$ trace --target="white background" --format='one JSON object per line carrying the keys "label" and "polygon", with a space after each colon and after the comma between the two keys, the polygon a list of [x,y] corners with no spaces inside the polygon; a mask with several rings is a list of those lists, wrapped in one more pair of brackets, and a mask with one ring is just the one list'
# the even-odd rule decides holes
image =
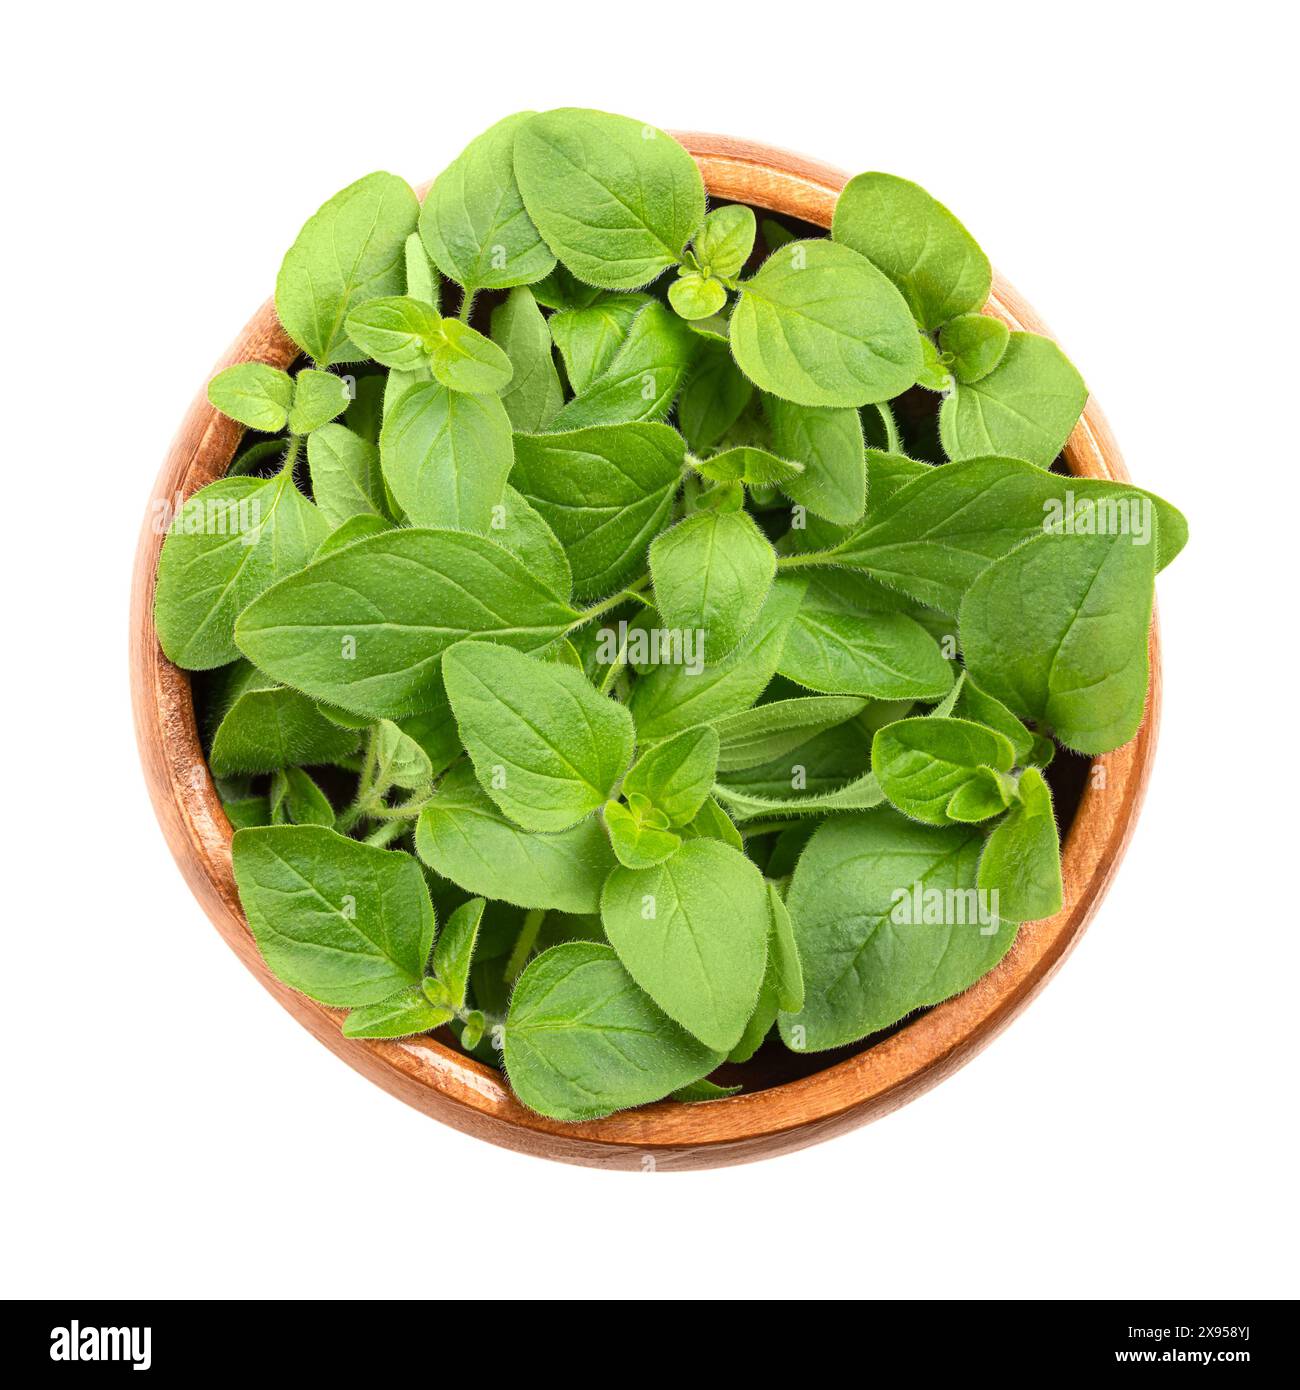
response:
{"label": "white background", "polygon": [[[1294,846],[1296,409],[1295,32],[1281,5],[964,5],[704,4],[700,6],[261,4],[23,7],[7,18],[5,277],[5,777],[0,1281],[9,1295],[491,1296],[517,1298],[1294,1296],[1297,913]],[[1189,550],[1159,581],[1167,695],[1157,770],[1135,840],[1101,913],[1065,969],[1010,1031],[954,1078],[887,1120],[798,1155],[744,1168],[657,1176],[567,1169],[492,1149],[411,1112],[339,1063],[266,996],[212,930],[173,866],[144,793],[129,719],[126,652],[128,583],[138,524],[171,433],[214,360],[264,296],[301,222],[328,194],[375,167],[423,181],[503,113],[558,105],[603,106],[663,125],[733,133],[917,180],[954,208],[1058,334],[1108,412],[1135,478],[1180,504],[1192,523]]]}

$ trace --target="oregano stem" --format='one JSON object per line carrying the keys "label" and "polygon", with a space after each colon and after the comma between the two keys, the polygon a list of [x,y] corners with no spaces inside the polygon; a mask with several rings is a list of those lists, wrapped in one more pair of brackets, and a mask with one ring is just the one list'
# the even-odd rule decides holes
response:
{"label": "oregano stem", "polygon": [[292,476],[301,452],[304,437],[299,434],[291,434],[280,473]]}
{"label": "oregano stem", "polygon": [[630,599],[647,602],[640,597],[640,591],[648,587],[651,581],[651,574],[647,573],[621,591],[583,611],[576,620],[565,629],[566,634],[573,631]]}
{"label": "oregano stem", "polygon": [[384,805],[376,806],[368,812],[371,818],[398,822],[414,818],[434,797],[436,788],[431,787],[427,790],[394,807]]}
{"label": "oregano stem", "polygon": [[469,322],[477,292],[471,289],[464,289],[458,316],[459,320],[464,323]]}
{"label": "oregano stem", "polygon": [[838,555],[838,550],[824,550],[822,551],[805,552],[778,556],[777,561],[778,570],[786,570],[812,566],[831,565],[835,563]]}
{"label": "oregano stem", "polygon": [[378,727],[376,723],[369,731],[362,770],[359,776],[357,791],[353,801],[337,818],[336,827],[340,833],[348,834],[362,818],[368,814],[368,804],[371,800],[378,753]]}
{"label": "oregano stem", "polygon": [[409,824],[401,820],[389,820],[382,824],[363,839],[366,844],[383,848],[396,839],[409,828]]}
{"label": "oregano stem", "polygon": [[798,822],[786,819],[788,820],[777,820],[761,821],[751,826],[743,826],[737,827],[742,837],[747,838],[783,831]]}
{"label": "oregano stem", "polygon": [[522,972],[535,943],[546,914],[545,910],[534,909],[527,912],[519,934],[506,966],[503,978],[507,985],[512,985]]}

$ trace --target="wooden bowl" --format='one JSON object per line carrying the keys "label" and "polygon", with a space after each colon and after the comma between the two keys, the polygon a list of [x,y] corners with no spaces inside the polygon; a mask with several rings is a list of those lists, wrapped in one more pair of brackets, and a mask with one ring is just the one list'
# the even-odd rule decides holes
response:
{"label": "wooden bowl", "polygon": [[[588,1123],[562,1124],[537,1116],[518,1103],[495,1071],[428,1036],[398,1041],[349,1040],[339,1031],[343,1012],[319,1005],[276,981],[263,962],[246,925],[232,877],[231,832],[202,752],[188,677],[161,654],[153,626],[152,599],[162,534],[153,525],[160,503],[187,496],[225,473],[243,430],[216,411],[199,391],[164,462],[139,542],[133,581],[130,658],[136,732],[148,787],[169,846],[196,897],[230,947],[276,999],[334,1053],[399,1099],[464,1132],[523,1153],[601,1168],[690,1169],[753,1161],[812,1145],[890,1112],[947,1077],[993,1039],[1041,989],[1086,928],[1125,849],[1140,807],[1156,744],[1161,679],[1155,624],[1151,631],[1151,689],[1144,723],[1132,743],[1095,761],[1063,845],[1065,905],[1052,919],[1022,925],[1011,952],[995,970],[962,995],[923,1013],[841,1061],[829,1054],[824,1070],[765,1089],[701,1105],[663,1102]],[[697,160],[711,196],[760,206],[826,228],[846,176],[833,168],[780,150],[720,136],[689,133],[677,136]],[[1069,470],[1077,476],[1128,480],[1119,451],[1096,403],[1090,400],[1064,451]],[[286,368],[298,355],[268,302],[257,312],[218,366],[256,359]],[[988,309],[1014,328],[1046,332],[1033,310],[996,274]]]}

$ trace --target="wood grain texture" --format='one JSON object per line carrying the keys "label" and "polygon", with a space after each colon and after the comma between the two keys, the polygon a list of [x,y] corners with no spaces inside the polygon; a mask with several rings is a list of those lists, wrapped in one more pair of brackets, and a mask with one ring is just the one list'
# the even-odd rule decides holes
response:
{"label": "wood grain texture", "polygon": [[[1023,925],[1005,961],[966,993],[920,1015],[877,1044],[804,1079],[715,1102],[690,1105],[665,1102],[588,1123],[567,1126],[535,1115],[514,1099],[496,1072],[430,1037],[379,1043],[343,1038],[340,1012],[318,1005],[277,982],[262,962],[238,904],[230,858],[231,831],[202,754],[188,677],[162,656],[152,623],[152,596],[164,528],[157,523],[162,507],[225,474],[242,429],[210,407],[202,390],[181,425],[158,478],[137,549],[131,606],[130,665],[136,730],[146,781],[167,842],[192,891],[227,943],[270,993],[332,1051],[399,1099],[471,1135],[529,1154],[597,1167],[669,1171],[747,1162],[815,1144],[894,1110],[946,1077],[992,1040],[1033,998],[1062,963],[1096,910],[1130,838],[1141,805],[1155,750],[1160,702],[1160,666],[1156,624],[1150,638],[1152,675],[1144,724],[1132,743],[1095,761],[1063,849],[1065,907],[1051,919]],[[827,228],[845,174],[816,161],[746,141],[708,134],[680,133],[714,197],[742,201]],[[1064,451],[1075,475],[1128,480],[1118,447],[1095,401],[1090,400]],[[217,368],[253,359],[286,368],[297,355],[268,302],[257,312]],[[1014,329],[1048,331],[1029,305],[997,274],[988,308]]]}

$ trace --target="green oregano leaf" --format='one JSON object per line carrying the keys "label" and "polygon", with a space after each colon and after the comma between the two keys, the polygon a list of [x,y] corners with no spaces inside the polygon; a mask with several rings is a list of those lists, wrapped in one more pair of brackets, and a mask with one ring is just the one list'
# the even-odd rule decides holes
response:
{"label": "green oregano leaf", "polygon": [[236,660],[241,654],[234,640],[235,620],[240,611],[271,584],[305,565],[329,529],[328,521],[298,492],[288,469],[269,479],[242,477],[221,479],[201,489],[186,501],[165,538],[159,561],[155,605],[155,623],[160,645],[170,660],[188,670],[210,669]]}
{"label": "green oregano leaf", "polygon": [[386,417],[379,442],[383,475],[399,506],[416,526],[442,526],[485,534],[492,523],[495,508],[501,504],[514,459],[510,419],[499,398],[453,390],[438,381],[409,388]]}
{"label": "green oregano leaf", "polygon": [[564,431],[623,422],[662,419],[669,411],[699,349],[699,339],[683,321],[653,300],[632,319],[625,338],[603,372],[560,410],[551,423],[552,430]]}
{"label": "green oregano leaf", "polygon": [[1136,543],[1132,535],[1067,535],[1050,533],[1039,536],[988,567],[972,585],[961,605],[959,628],[966,665],[978,684],[1018,715],[1045,723],[1061,743],[1080,752],[1096,755],[1120,746],[1133,737],[1143,719],[1148,681],[1148,637],[1153,601],[1155,545]]}
{"label": "green oregano leaf", "polygon": [[776,1001],[780,1009],[789,1012],[796,1012],[802,1009],[805,1001],[805,988],[793,922],[787,906],[775,884],[769,881],[766,885],[771,917],[771,933],[769,939],[769,964],[773,966],[776,989]]}
{"label": "green oregano leaf", "polygon": [[752,209],[743,205],[734,204],[714,209],[709,213],[694,240],[695,257],[705,274],[729,280],[739,276],[751,254],[756,236],[756,220]]}
{"label": "green oregano leaf", "polygon": [[778,668],[784,676],[807,688],[826,694],[865,696],[885,700],[942,698],[953,682],[951,669],[934,638],[914,619],[901,612],[881,612],[859,615],[822,605],[813,600],[802,605],[788,634]]}
{"label": "green oregano leaf", "polygon": [[387,518],[372,514],[359,514],[350,517],[341,523],[322,540],[312,558],[317,559],[344,548],[356,541],[394,529],[393,524]]}
{"label": "green oregano leaf", "polygon": [[752,487],[779,487],[789,491],[789,486],[801,478],[805,470],[805,464],[781,458],[766,450],[750,445],[739,445],[707,458],[692,460],[693,465],[702,476],[723,483],[742,482]]}
{"label": "green oregano leaf", "polygon": [[997,893],[1000,914],[1012,922],[1039,920],[1057,913],[1064,902],[1059,843],[1050,790],[1038,769],[1029,767],[1020,776],[1018,802],[990,834],[979,863],[978,885],[981,890]]}
{"label": "green oregano leaf", "polygon": [[855,409],[816,407],[794,404],[772,396],[764,396],[764,414],[770,426],[773,451],[781,457],[803,465],[800,475],[778,484],[791,499],[834,524],[847,525],[861,520],[867,503],[867,477],[863,434],[860,415]]}
{"label": "green oregano leaf", "polygon": [[510,481],[551,527],[565,549],[572,567],[575,596],[586,599],[608,594],[643,570],[648,544],[665,525],[680,481],[685,451],[681,437],[667,426],[644,421],[535,436],[515,436],[515,466]]}
{"label": "green oregano leaf", "polygon": [[657,538],[650,546],[649,563],[659,610],[667,626],[702,633],[706,661],[717,662],[730,653],[753,624],[766,598],[776,571],[776,555],[750,516],[742,511],[708,511],[697,512]]}
{"label": "green oregano leaf", "polygon": [[570,829],[553,835],[524,830],[505,817],[482,789],[469,762],[460,762],[448,771],[431,803],[421,812],[414,841],[418,855],[430,868],[468,892],[528,908],[586,914],[598,912],[601,889],[616,860],[598,820],[591,816]]}
{"label": "green oregano leaf", "polygon": [[549,321],[549,330],[564,363],[569,382],[575,394],[581,394],[605,373],[624,342],[636,316],[652,300],[645,294],[610,294],[597,291],[594,302],[556,312]]}
{"label": "green oregano leaf", "polygon": [[782,1039],[795,1051],[819,1051],[848,1044],[889,1026],[918,1008],[937,1003],[963,990],[994,966],[1010,946],[1016,926],[997,917],[977,892],[976,873],[983,842],[979,831],[968,827],[935,828],[908,821],[890,809],[831,819],[814,833],[798,863],[787,896],[806,989],[804,1008],[780,1015]]}
{"label": "green oregano leaf", "polygon": [[637,289],[677,262],[705,216],[703,180],[691,156],[665,132],[625,117],[568,107],[531,117],[519,130],[515,146],[515,171],[527,211],[553,253],[581,280],[610,289]]}
{"label": "green oregano leaf", "polygon": [[996,731],[1011,743],[1017,763],[1023,764],[1029,760],[1034,748],[1034,737],[1021,721],[1000,701],[980,689],[971,678],[969,672],[964,672],[952,712],[959,718],[970,720]]}
{"label": "green oregano leaf", "polygon": [[725,287],[716,279],[691,271],[684,271],[669,287],[668,294],[669,302],[675,312],[683,319],[692,320],[706,319],[717,313],[725,306],[727,298]]}
{"label": "green oregano leaf", "polygon": [[763,390],[782,399],[813,406],[858,406],[895,397],[915,383],[922,363],[919,342],[909,309],[896,289],[869,261],[844,245],[816,240],[791,243],[773,254],[752,278],[741,284],[741,294],[730,321],[731,346],[739,367]]}
{"label": "green oregano leaf", "polygon": [[943,325],[939,333],[939,346],[950,357],[952,372],[959,383],[971,384],[984,378],[997,367],[1004,355],[1010,339],[1010,331],[1002,321],[979,313],[967,313],[953,318]]}
{"label": "green oregano leaf", "polygon": [[428,1000],[419,986],[407,986],[380,1002],[352,1010],[344,1021],[342,1031],[345,1037],[390,1039],[405,1037],[432,1031],[448,1022],[454,1015],[451,1009],[437,1007]]}
{"label": "green oregano leaf", "polygon": [[209,402],[224,414],[254,429],[271,433],[281,431],[286,424],[294,393],[294,382],[287,373],[260,362],[244,362],[221,371],[208,383],[207,394]]}
{"label": "green oregano leaf", "polygon": [[417,861],[404,853],[373,848],[318,826],[275,826],[238,831],[232,849],[235,879],[250,928],[267,965],[281,981],[325,1004],[349,1007],[378,1003],[404,987],[419,984],[433,944],[435,917]]}
{"label": "green oregano leaf", "polygon": [[307,450],[313,496],[319,509],[332,526],[337,527],[356,515],[387,519],[387,509],[378,448],[342,424],[326,424],[310,434]]}
{"label": "green oregano leaf", "polygon": [[444,679],[457,722],[483,788],[504,813],[524,828],[548,833],[568,829],[603,805],[631,761],[634,739],[632,720],[626,708],[599,694],[583,674],[565,665],[540,661],[489,642],[465,642],[451,649],[443,660]]}
{"label": "green oregano leaf", "polygon": [[623,780],[623,792],[630,798],[639,794],[666,817],[669,824],[679,826],[691,823],[703,808],[714,782],[718,764],[719,742],[717,733],[709,726],[699,726],[676,735],[652,747],[642,754]]}
{"label": "green oregano leaf", "polygon": [[696,817],[687,825],[679,829],[682,839],[703,838],[717,840],[738,850],[743,850],[745,841],[730,818],[713,797],[708,797]]}
{"label": "green oregano leaf", "polygon": [[486,538],[454,531],[403,529],[364,539],[318,560],[269,591],[243,611],[236,626],[239,649],[265,671],[320,700],[373,717],[397,717],[418,710],[436,692],[442,651],[465,637],[482,636],[525,651],[545,647],[577,619],[577,613],[548,590],[515,556]]}
{"label": "green oregano leaf", "polygon": [[718,664],[698,667],[686,663],[654,666],[633,688],[630,704],[640,739],[659,742],[681,731],[751,707],[775,673],[789,631],[802,598],[803,584],[784,581],[774,584],[758,616],[738,646]]}
{"label": "green oregano leaf", "polygon": [[954,393],[944,400],[940,414],[941,440],[949,458],[960,460],[987,455],[1018,457],[1044,468],[1049,467],[1066,442],[1087,401],[1088,392],[1078,372],[1052,340],[1029,333],[1012,333],[997,367],[974,382],[959,383]]}
{"label": "green oregano leaf", "polygon": [[1158,497],[1125,484],[1057,475],[1015,458],[982,458],[923,468],[916,478],[875,508],[865,525],[832,548],[833,564],[855,566],[930,606],[955,615],[964,593],[988,564],[1069,517],[1077,516],[1153,541],[1159,569],[1170,562],[1186,542],[1187,526],[1182,514]]}
{"label": "green oregano leaf", "polygon": [[972,784],[980,785],[987,770],[1010,774],[1016,758],[1012,744],[993,730],[965,720],[932,716],[906,719],[890,724],[876,732],[872,748],[872,768],[886,798],[903,814],[930,825],[945,825],[983,819],[1004,809],[1005,801],[995,796],[991,804],[982,799],[979,813],[952,814],[949,804]]}
{"label": "green oregano leaf", "polygon": [[692,450],[700,452],[713,448],[739,420],[754,393],[754,386],[736,367],[726,342],[707,341],[701,345],[692,370],[677,402],[677,424]]}
{"label": "green oregano leaf", "polygon": [[666,1013],[711,1048],[727,1051],[738,1041],[755,1004],[764,972],[769,915],[762,875],[747,857],[713,839],[690,840],[662,864],[643,870],[614,869],[602,894],[601,915],[607,936],[631,976]]}
{"label": "green oregano leaf", "polygon": [[403,180],[387,173],[373,173],[353,183],[323,205],[304,226],[281,266],[275,290],[276,311],[288,335],[320,366],[359,360],[360,353],[346,335],[345,321],[353,308],[368,300],[402,293],[405,286],[405,240],[416,227],[419,205],[413,192]]}
{"label": "green oregano leaf", "polygon": [[427,365],[429,355],[441,336],[441,317],[431,305],[407,296],[391,296],[369,301],[352,310],[346,321],[347,334],[354,344],[371,358],[385,366],[402,371],[412,371]]}
{"label": "green oregano leaf", "polygon": [[681,837],[672,831],[646,824],[626,805],[610,800],[603,809],[603,818],[615,856],[620,864],[629,869],[648,868],[663,862],[676,852],[682,843]]}
{"label": "green oregano leaf", "polygon": [[782,816],[804,816],[867,809],[878,806],[885,798],[873,773],[867,772],[835,789],[821,792],[805,793],[791,789],[774,796],[750,791],[746,789],[718,784],[714,789],[714,795],[738,822]]}
{"label": "green oregano leaf", "polygon": [[539,432],[548,427],[563,403],[563,391],[553,358],[550,331],[533,295],[526,287],[511,289],[506,299],[493,310],[491,320],[492,337],[510,360],[512,374],[508,385],[500,394],[514,431]]}
{"label": "green oregano leaf", "polygon": [[394,786],[409,789],[424,787],[433,776],[432,764],[421,745],[391,720],[381,718],[376,725],[376,757],[375,786],[384,790]]}
{"label": "green oregano leaf", "polygon": [[804,745],[816,735],[851,719],[865,708],[866,699],[841,696],[826,696],[776,700],[718,719],[713,726],[720,740],[718,771],[735,772],[758,766]]}
{"label": "green oregano leaf", "polygon": [[439,933],[434,947],[433,960],[434,974],[447,990],[451,1006],[460,1011],[465,1005],[471,966],[485,907],[485,899],[475,897],[464,903],[453,912]]}
{"label": "green oregano leaf", "polygon": [[345,411],[350,401],[346,382],[339,376],[323,371],[304,369],[295,377],[293,402],[288,417],[288,428],[292,434],[307,434],[325,425]]}
{"label": "green oregano leaf", "polygon": [[580,1121],[656,1100],[705,1076],[722,1061],[724,1054],[708,1049],[665,1015],[634,982],[609,946],[576,941],[554,947],[538,956],[525,970],[516,984],[504,1033],[504,1062],[511,1087],[526,1106],[557,1120]]}
{"label": "green oregano leaf", "polygon": [[216,776],[261,773],[301,764],[328,763],[355,750],[358,742],[357,731],[344,728],[325,717],[308,697],[277,683],[245,661],[237,662],[226,674],[218,700],[224,712],[214,734],[209,754],[209,763]]}
{"label": "green oregano leaf", "polygon": [[417,231],[410,234],[404,244],[404,258],[406,273],[406,295],[438,311],[440,303],[440,280]]}
{"label": "green oregano leaf", "polygon": [[986,255],[954,215],[918,185],[892,175],[866,172],[850,180],[837,201],[831,230],[834,240],[861,253],[883,271],[901,291],[919,326],[931,331],[955,316],[980,309],[988,298],[992,272]]}
{"label": "green oregano leaf", "polygon": [[517,134],[531,120],[532,112],[509,116],[472,141],[455,161],[434,180],[420,212],[419,233],[429,253],[441,272],[471,292],[483,289],[500,289],[530,284],[543,278],[555,267],[555,259],[526,212],[514,173],[514,151]]}
{"label": "green oregano leaf", "polygon": [[333,827],[335,823],[335,814],[331,803],[317,784],[302,768],[290,767],[277,774],[284,777],[284,803],[288,818],[293,824]]}
{"label": "green oregano leaf", "polygon": [[454,391],[477,394],[496,394],[505,389],[511,381],[513,369],[510,359],[499,346],[470,326],[455,319],[443,319],[439,338],[432,347],[429,358],[430,369],[435,379]]}

